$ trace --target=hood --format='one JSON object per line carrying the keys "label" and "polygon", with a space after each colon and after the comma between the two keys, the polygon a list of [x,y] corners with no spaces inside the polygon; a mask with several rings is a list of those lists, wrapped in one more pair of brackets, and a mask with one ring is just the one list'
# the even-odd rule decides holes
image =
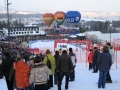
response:
{"label": "hood", "polygon": [[20,60],[17,64],[17,68],[22,68],[27,65],[25,62],[21,61]]}
{"label": "hood", "polygon": [[33,68],[42,67],[46,65],[42,62],[38,63],[34,63],[34,64]]}

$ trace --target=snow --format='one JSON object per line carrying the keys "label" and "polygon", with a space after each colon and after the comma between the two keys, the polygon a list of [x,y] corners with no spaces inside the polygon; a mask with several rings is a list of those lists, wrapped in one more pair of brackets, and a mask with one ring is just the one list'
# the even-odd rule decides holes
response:
{"label": "snow", "polygon": [[[92,70],[88,70],[88,62],[86,65],[86,51],[81,49],[78,49],[78,51],[74,50],[75,54],[76,52],[78,62],[76,66],[75,73],[76,77],[75,75],[75,80],[74,82],[70,82],[69,85],[69,90],[99,90],[97,86],[98,79],[99,75],[99,73],[92,73]],[[113,83],[106,84],[106,88],[104,90],[120,90],[120,78],[119,80],[120,74],[120,62],[118,62],[118,69],[116,69],[116,64],[115,62],[112,66],[112,69],[110,71],[113,82]],[[36,42],[32,44],[31,45],[32,48],[36,47],[43,48],[47,47],[51,47],[53,48],[54,43],[53,41],[47,42],[43,42],[40,41]],[[0,90],[7,90],[5,81],[6,80],[2,79],[0,81]],[[62,84],[62,90],[65,90],[65,79],[63,79]],[[55,86],[49,90],[57,90],[57,85],[53,85]],[[76,49],[76,46],[70,45],[69,45],[66,47],[71,47],[75,49]],[[117,58],[120,59],[120,56]],[[100,89],[103,90],[102,88]],[[120,52],[119,53],[120,55]]]}

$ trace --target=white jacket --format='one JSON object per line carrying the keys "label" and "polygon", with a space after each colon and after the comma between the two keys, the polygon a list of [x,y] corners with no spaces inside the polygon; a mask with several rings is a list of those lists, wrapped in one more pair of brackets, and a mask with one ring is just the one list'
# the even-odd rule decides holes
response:
{"label": "white jacket", "polygon": [[109,49],[109,53],[111,54],[112,58],[112,65],[114,63],[115,57],[115,53],[113,48],[111,46]]}

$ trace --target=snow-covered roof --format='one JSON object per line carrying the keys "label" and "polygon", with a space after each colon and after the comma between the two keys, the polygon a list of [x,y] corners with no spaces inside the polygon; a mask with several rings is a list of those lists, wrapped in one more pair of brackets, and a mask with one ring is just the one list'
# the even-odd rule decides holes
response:
{"label": "snow-covered roof", "polygon": [[87,35],[91,35],[96,34],[94,35],[103,34],[99,31],[88,31],[84,33]]}
{"label": "snow-covered roof", "polygon": [[[110,41],[110,33],[104,34],[103,34],[99,31],[89,31],[85,32],[85,35],[88,36],[92,36],[92,37],[97,39],[100,40],[106,41]],[[120,38],[120,33],[111,33],[111,41],[113,42],[115,38]]]}

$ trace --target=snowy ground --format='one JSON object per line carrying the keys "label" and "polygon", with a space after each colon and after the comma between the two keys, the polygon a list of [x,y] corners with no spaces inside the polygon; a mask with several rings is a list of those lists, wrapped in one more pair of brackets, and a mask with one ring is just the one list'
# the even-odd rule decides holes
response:
{"label": "snowy ground", "polygon": [[[69,85],[69,90],[100,90],[97,87],[97,85],[99,73],[92,73],[92,70],[88,70],[88,63],[86,68],[86,51],[85,51],[81,49],[79,50],[76,52],[75,52],[77,55],[78,62],[76,66],[76,75],[75,80],[74,82],[70,82]],[[116,63],[113,64],[112,67],[111,71],[110,71],[113,82],[114,83],[108,84],[106,84],[106,88],[103,90],[120,90],[120,78],[119,80],[120,76],[120,61],[118,64],[118,69],[116,69]],[[42,48],[40,47],[44,48],[46,45],[47,49],[49,47],[53,47],[54,43],[53,45],[53,42],[37,42],[35,43],[34,43],[30,46],[33,47],[38,47]],[[3,79],[1,80],[0,81],[0,90],[7,90],[5,80]],[[63,90],[65,90],[64,85],[65,87],[65,81],[63,78],[62,89]],[[55,84],[54,87],[49,90],[57,90],[57,86]],[[69,45],[70,47],[75,48],[74,46]],[[119,56],[118,58],[120,58]]]}
{"label": "snowy ground", "polygon": [[[75,80],[74,82],[70,82],[69,85],[69,90],[99,90],[97,87],[98,78],[99,74],[97,73],[92,73],[92,70],[88,70],[88,67],[86,67],[85,63],[81,62],[83,63],[78,63],[76,67],[76,75]],[[106,88],[103,90],[120,90],[120,85],[119,87],[120,83],[120,78],[119,80],[120,76],[120,70],[118,69],[119,70],[112,69],[111,72],[111,76],[113,81],[114,82],[110,84],[106,84]],[[0,90],[7,90],[5,80],[0,80]],[[65,80],[63,78],[62,90],[66,90],[64,88],[65,84]],[[55,84],[54,87],[49,90],[57,90],[57,86]]]}

